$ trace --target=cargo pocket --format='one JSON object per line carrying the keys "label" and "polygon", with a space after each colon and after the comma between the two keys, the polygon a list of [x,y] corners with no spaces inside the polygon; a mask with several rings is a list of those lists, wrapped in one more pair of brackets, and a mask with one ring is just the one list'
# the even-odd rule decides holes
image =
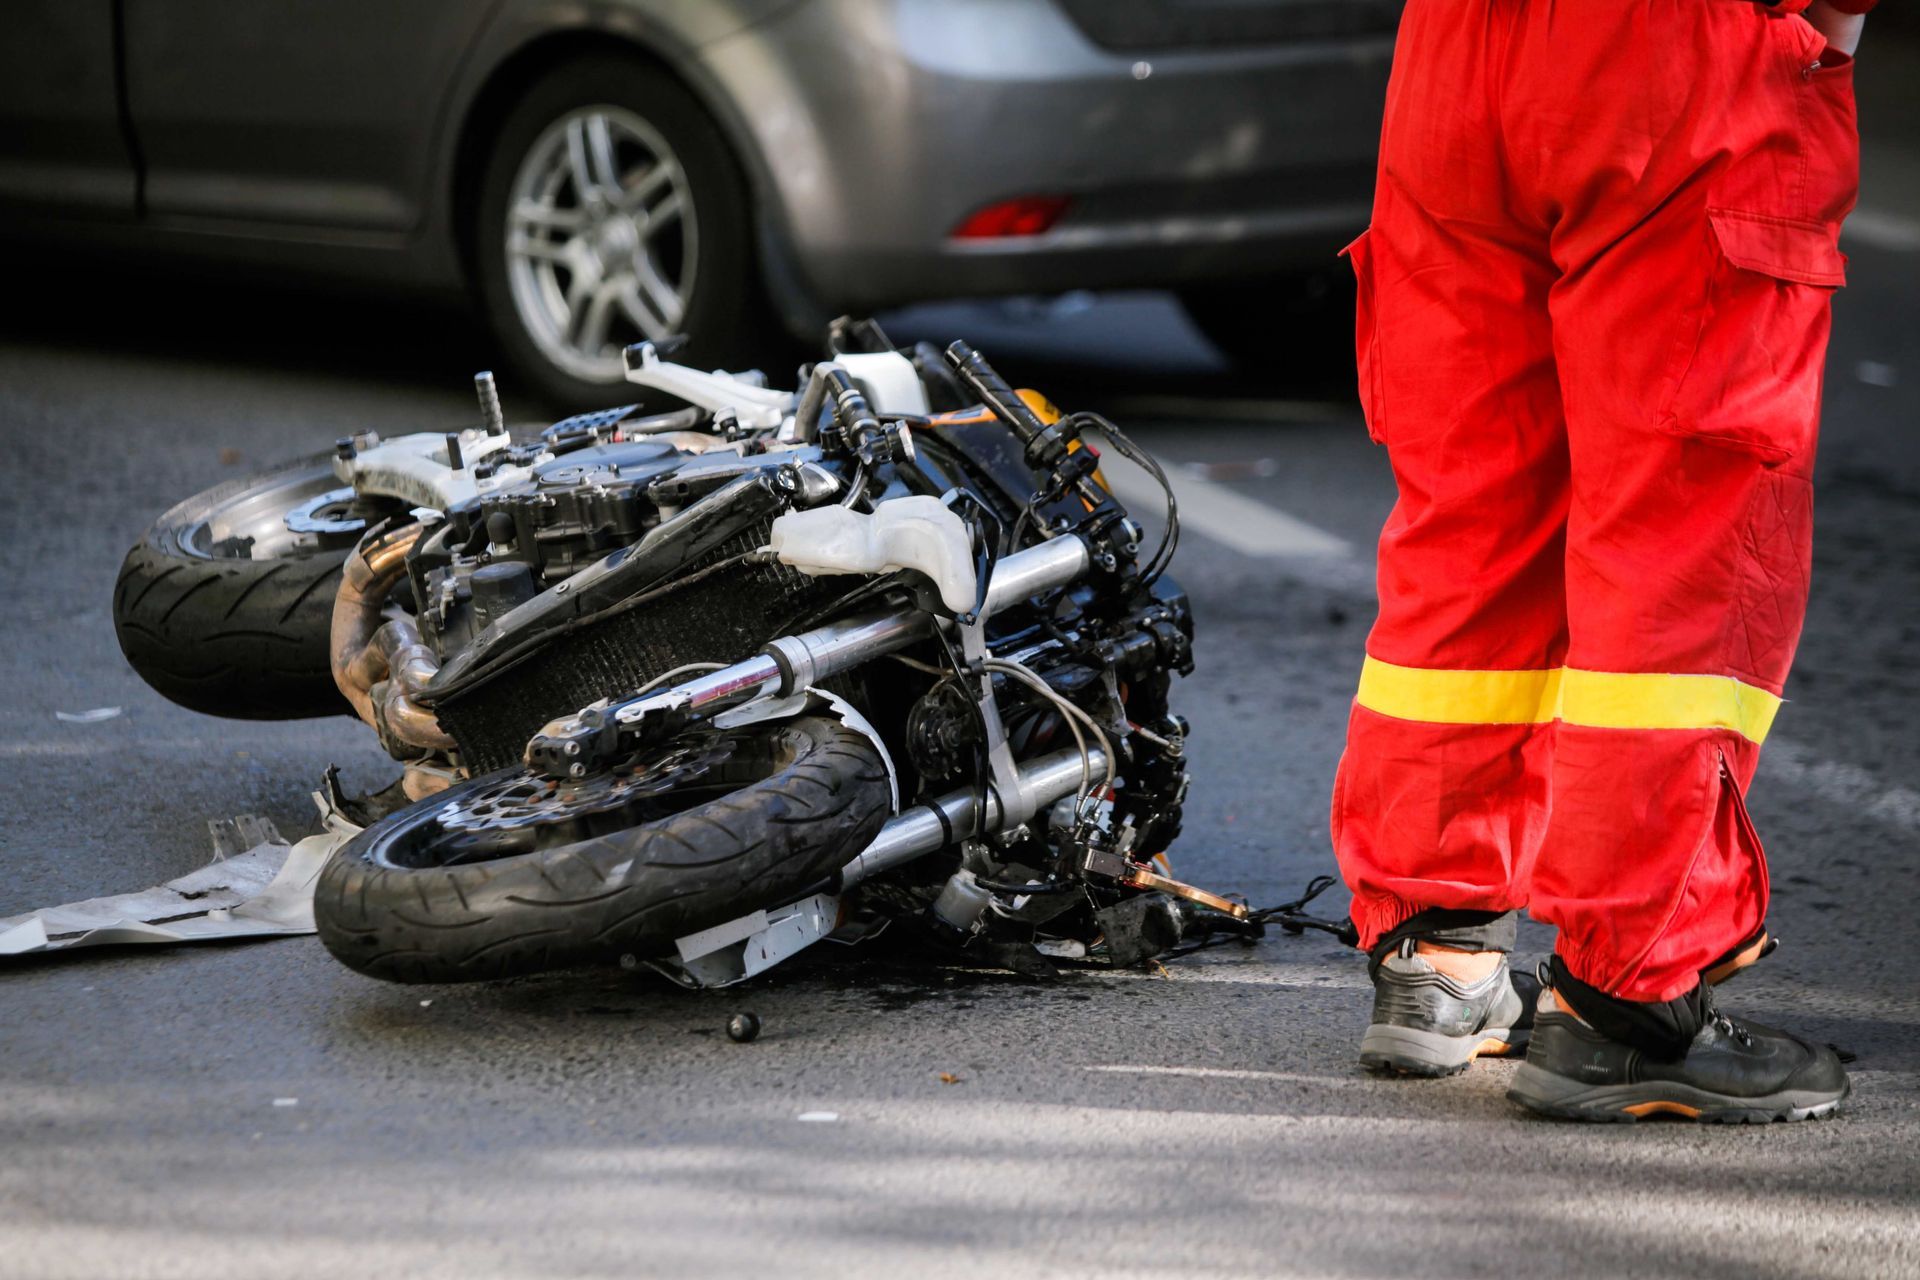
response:
{"label": "cargo pocket", "polygon": [[1379,365],[1375,310],[1375,294],[1369,228],[1340,252],[1351,263],[1356,279],[1355,345],[1359,397],[1370,437],[1377,443],[1385,443],[1384,420],[1379,389]]}
{"label": "cargo pocket", "polygon": [[1772,467],[1810,456],[1817,431],[1820,392],[1832,293],[1844,283],[1845,258],[1836,245],[1833,229],[1817,223],[1730,210],[1711,210],[1708,215],[1710,274],[1704,301],[1688,319],[1675,380],[1656,415],[1656,426],[1668,434],[1749,452]]}
{"label": "cargo pocket", "polygon": [[1802,48],[1797,101],[1800,166],[1796,204],[1789,211],[1813,221],[1838,226],[1855,206],[1859,180],[1859,138],[1854,86],[1854,61],[1850,56],[1826,45],[1825,39],[1802,18],[1799,25],[1808,42]]}

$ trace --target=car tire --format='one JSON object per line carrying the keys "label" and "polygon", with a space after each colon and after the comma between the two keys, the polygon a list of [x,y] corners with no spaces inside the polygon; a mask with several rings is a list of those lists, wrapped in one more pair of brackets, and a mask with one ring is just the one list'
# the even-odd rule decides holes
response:
{"label": "car tire", "polygon": [[[746,368],[782,349],[783,339],[759,277],[751,196],[740,166],[716,124],[691,93],[662,68],[641,58],[608,54],[569,61],[532,83],[500,124],[481,177],[471,233],[477,289],[487,320],[511,365],[547,403],[570,412],[636,399],[617,362],[618,347],[645,337],[683,332],[690,341],[678,358],[707,367]],[[642,287],[631,293],[663,331],[645,334],[622,302],[613,304],[597,373],[569,364],[569,335],[557,332],[553,310],[574,287],[575,272],[556,260],[577,236],[594,247],[592,259],[611,281],[629,268],[638,280],[641,250],[654,254],[656,279],[675,289],[685,280],[684,312],[676,318]],[[629,212],[610,199],[603,214],[589,217],[576,192],[579,177],[561,178],[551,204],[521,201],[530,186],[540,187],[543,154],[563,163],[552,147],[572,148],[572,120],[589,129],[596,114],[612,137],[616,183],[596,182],[596,191],[636,199],[659,161],[682,211],[659,222],[664,231],[618,231],[618,215],[638,229],[655,221],[647,207]],[[556,220],[578,209],[593,234],[509,217],[524,207]],[[514,250],[517,243],[551,256],[537,260]],[[516,296],[516,262],[525,267]],[[584,308],[569,308],[568,317],[584,318]],[[624,255],[630,237],[642,246]],[[589,161],[590,175],[605,176]]]}
{"label": "car tire", "polygon": [[1266,277],[1256,281],[1197,285],[1182,289],[1177,296],[1192,323],[1240,374],[1314,385],[1352,382],[1354,290],[1350,273],[1338,270],[1314,270]]}

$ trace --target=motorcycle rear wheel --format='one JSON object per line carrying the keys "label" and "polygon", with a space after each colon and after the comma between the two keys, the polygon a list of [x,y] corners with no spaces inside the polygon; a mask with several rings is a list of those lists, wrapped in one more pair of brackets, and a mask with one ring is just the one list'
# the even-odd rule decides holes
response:
{"label": "motorcycle rear wheel", "polygon": [[[352,712],[333,682],[327,649],[331,614],[343,564],[362,522],[350,517],[327,455],[317,455],[215,487],[180,503],[162,515],[127,554],[116,582],[111,612],[122,653],[145,682],[171,701],[196,712],[241,719],[293,719]],[[305,525],[330,531],[294,533],[284,518],[297,508],[305,510]]]}
{"label": "motorcycle rear wheel", "polygon": [[544,823],[457,828],[499,796],[498,808],[535,807],[557,789],[523,768],[504,770],[467,781],[377,822],[340,849],[322,870],[313,900],[319,936],[335,958],[367,976],[405,983],[446,983],[485,980],[671,952],[674,940],[766,907],[789,903],[833,873],[871,840],[889,815],[890,789],[886,768],[872,740],[836,720],[807,716],[730,731],[726,753],[679,778],[670,777],[642,802],[614,805],[601,785],[600,807],[577,801],[565,819]]}

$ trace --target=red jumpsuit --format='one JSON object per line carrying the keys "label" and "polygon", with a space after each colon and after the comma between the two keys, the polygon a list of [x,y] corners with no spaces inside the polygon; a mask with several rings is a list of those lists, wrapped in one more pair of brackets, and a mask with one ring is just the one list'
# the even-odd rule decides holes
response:
{"label": "red jumpsuit", "polygon": [[1745,0],[1410,0],[1399,33],[1371,228],[1347,250],[1359,283],[1358,358],[1368,430],[1387,447],[1400,495],[1379,542],[1379,605],[1333,797],[1333,836],[1364,948],[1423,908],[1529,909],[1559,929],[1558,955],[1579,980],[1626,1001],[1665,1001],[1692,990],[1702,970],[1760,931],[1769,900],[1766,861],[1743,802],[1799,638],[1808,584],[1813,465],[1831,295],[1844,282],[1838,230],[1855,197],[1858,149],[1850,66],[1801,16]]}

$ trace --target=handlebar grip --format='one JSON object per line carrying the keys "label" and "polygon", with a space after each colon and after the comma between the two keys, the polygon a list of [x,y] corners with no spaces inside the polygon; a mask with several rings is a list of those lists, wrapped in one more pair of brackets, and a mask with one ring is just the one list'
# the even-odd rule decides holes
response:
{"label": "handlebar grip", "polygon": [[1006,423],[1024,443],[1030,443],[1045,432],[1045,425],[982,356],[965,341],[955,341],[945,350],[945,358],[962,382]]}

